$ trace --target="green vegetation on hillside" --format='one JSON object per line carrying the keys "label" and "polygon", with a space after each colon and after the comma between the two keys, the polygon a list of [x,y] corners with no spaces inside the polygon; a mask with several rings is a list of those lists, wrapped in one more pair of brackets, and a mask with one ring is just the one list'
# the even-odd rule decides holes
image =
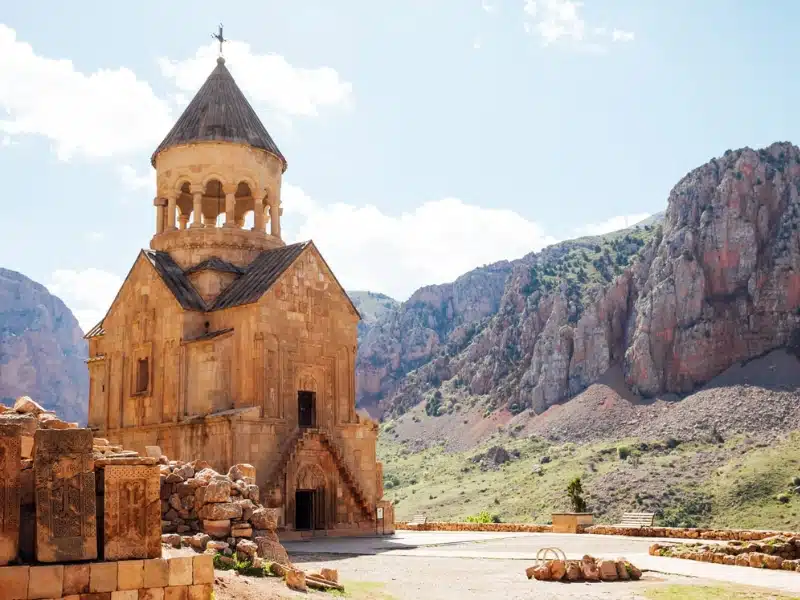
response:
{"label": "green vegetation on hillside", "polygon": [[[800,431],[768,445],[741,437],[717,443],[713,441],[684,443],[668,440],[645,442],[633,439],[583,445],[550,443],[538,437],[513,438],[496,435],[485,446],[466,452],[446,452],[440,444],[415,453],[381,435],[379,442],[379,458],[383,461],[386,495],[395,502],[398,521],[421,511],[433,519],[459,521],[480,519],[483,512],[504,522],[550,522],[551,513],[573,509],[566,486],[580,476],[583,497],[597,522],[616,523],[624,511],[656,512],[658,524],[668,526],[699,526],[798,530],[800,522],[800,486],[795,485],[800,474]],[[487,447],[500,445],[512,458],[498,464],[486,460]]]}
{"label": "green vegetation on hillside", "polygon": [[634,263],[641,251],[652,238],[660,236],[661,226],[646,225],[602,236],[579,239],[561,243],[546,249],[539,254],[529,272],[529,281],[520,289],[525,296],[548,293],[558,289],[561,283],[565,283],[570,304],[569,322],[577,322],[583,312],[583,308],[591,301],[594,293],[623,272],[624,268]]}

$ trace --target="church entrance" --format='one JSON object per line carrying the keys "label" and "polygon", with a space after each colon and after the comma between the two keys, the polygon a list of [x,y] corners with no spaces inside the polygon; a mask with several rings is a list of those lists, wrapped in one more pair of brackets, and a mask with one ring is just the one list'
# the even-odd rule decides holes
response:
{"label": "church entrance", "polygon": [[297,490],[295,494],[295,530],[302,531],[313,530],[322,530],[326,529],[325,516],[324,488],[319,488],[312,490]]}
{"label": "church entrance", "polygon": [[313,498],[314,494],[314,490],[297,490],[295,496],[295,529],[299,531],[308,530],[312,529],[314,506]]}
{"label": "church entrance", "polygon": [[298,423],[300,428],[312,428],[316,427],[316,395],[314,392],[304,391],[298,391]]}

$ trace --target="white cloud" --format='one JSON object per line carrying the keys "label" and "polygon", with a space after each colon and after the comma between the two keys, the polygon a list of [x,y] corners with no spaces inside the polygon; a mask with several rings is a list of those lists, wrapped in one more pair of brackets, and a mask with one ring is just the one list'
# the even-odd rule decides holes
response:
{"label": "white cloud", "polygon": [[488,13],[492,13],[496,12],[498,7],[496,2],[489,0],[481,0],[481,6],[484,11]]}
{"label": "white cloud", "polygon": [[[290,65],[283,56],[275,54],[254,54],[248,43],[232,41],[225,46],[226,65],[248,97],[257,104],[262,104],[288,116],[317,116],[320,108],[348,104],[352,96],[352,84],[344,81],[336,70],[329,67],[303,68]],[[158,59],[162,74],[171,79],[181,91],[193,94],[206,79],[218,53],[217,44],[213,42],[198,49],[194,57],[179,61],[164,58]]]}
{"label": "white cloud", "polygon": [[595,51],[602,50],[601,43],[608,40],[615,42],[628,42],[634,40],[634,33],[618,29],[609,30],[605,27],[588,27],[586,22],[582,15],[583,2],[572,0],[524,0],[523,10],[526,18],[524,25],[526,33],[539,35],[543,45],[548,46],[557,42],[570,42],[584,48]]}
{"label": "white cloud", "polygon": [[331,265],[343,285],[349,289],[368,289],[383,292],[403,301],[420,286],[449,281],[482,264],[518,257],[556,241],[545,234],[539,225],[510,210],[482,208],[451,198],[426,202],[415,209],[396,216],[386,214],[374,206],[356,206],[340,203],[323,206],[317,203],[296,186],[284,182],[282,192],[285,213],[287,240],[295,241],[313,239]]}
{"label": "white cloud", "polygon": [[103,157],[151,148],[172,125],[168,106],[155,95],[149,84],[139,79],[128,68],[100,69],[88,75],[77,71],[70,60],[46,58],[35,54],[31,46],[16,39],[15,31],[0,23],[0,107],[9,114],[5,120],[0,119],[0,132],[14,136],[25,134],[42,136],[50,140],[59,159],[68,161],[72,156]]}
{"label": "white cloud", "polygon": [[144,174],[139,174],[134,168],[129,165],[123,165],[118,168],[118,173],[125,188],[130,191],[151,190],[155,195],[155,172],[149,171]]}
{"label": "white cloud", "polygon": [[482,41],[481,41],[480,37],[476,37],[473,42],[473,48],[477,50],[481,49],[482,45]]}
{"label": "white cloud", "polygon": [[626,31],[617,29],[614,29],[612,33],[612,42],[630,42],[634,40],[635,36],[633,32]]}
{"label": "white cloud", "polygon": [[99,242],[105,240],[105,233],[101,232],[97,232],[93,231],[86,234],[87,241],[94,242]]}
{"label": "white cloud", "polygon": [[50,292],[60,297],[71,310],[79,322],[83,331],[87,331],[102,319],[116,295],[122,284],[122,278],[112,273],[94,268],[88,268],[81,270],[56,270],[51,276],[51,280],[46,286]]}
{"label": "white cloud", "polygon": [[576,235],[601,235],[630,227],[650,216],[650,213],[639,213],[641,214],[621,215],[612,217],[604,221],[583,226],[576,229]]}

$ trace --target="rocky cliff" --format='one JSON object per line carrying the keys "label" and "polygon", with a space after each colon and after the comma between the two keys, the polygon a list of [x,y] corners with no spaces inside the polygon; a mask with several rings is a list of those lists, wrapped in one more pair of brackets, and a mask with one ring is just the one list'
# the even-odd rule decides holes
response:
{"label": "rocky cliff", "polygon": [[613,366],[620,366],[631,390],[645,396],[689,392],[736,363],[785,345],[800,323],[800,149],[788,143],[776,143],[765,149],[730,151],[687,174],[671,191],[665,216],[630,229],[605,236],[561,243],[521,259],[474,271],[451,284],[420,289],[408,302],[378,320],[365,337],[358,358],[359,399],[396,415],[425,399],[431,414],[460,409],[459,404],[482,402],[490,409],[505,406],[514,414],[530,408],[537,413],[582,391]]}
{"label": "rocky cliff", "polygon": [[16,272],[0,268],[0,403],[12,404],[17,397],[25,395],[32,397],[47,409],[54,410],[67,421],[85,422],[88,394],[88,373],[84,362],[87,356],[87,347],[77,320],[60,299],[49,293],[45,287]]}

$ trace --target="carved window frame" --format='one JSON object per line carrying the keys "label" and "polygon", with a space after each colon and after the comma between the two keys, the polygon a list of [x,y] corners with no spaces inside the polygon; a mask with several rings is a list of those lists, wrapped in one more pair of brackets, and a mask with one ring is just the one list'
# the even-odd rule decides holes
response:
{"label": "carved window frame", "polygon": [[[130,370],[130,396],[138,398],[150,397],[152,395],[155,366],[153,360],[152,343],[147,343],[136,346],[133,351],[131,358],[132,362]],[[146,389],[142,391],[138,391],[139,365],[141,360],[147,360],[148,368],[148,379]]]}

